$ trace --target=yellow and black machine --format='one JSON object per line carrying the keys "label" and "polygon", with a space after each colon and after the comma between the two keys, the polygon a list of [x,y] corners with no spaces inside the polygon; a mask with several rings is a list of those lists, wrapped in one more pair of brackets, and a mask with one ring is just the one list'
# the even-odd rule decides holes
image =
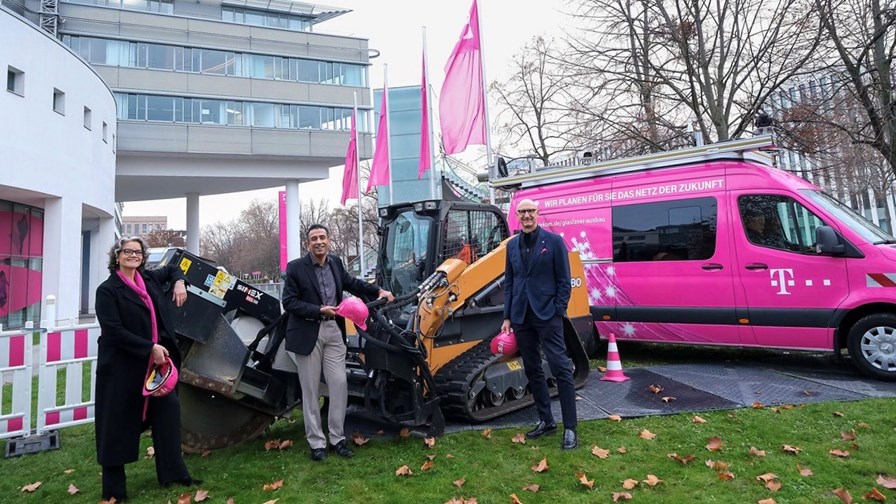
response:
{"label": "yellow and black machine", "polygon": [[[366,300],[371,311],[367,329],[350,338],[347,365],[350,398],[375,416],[425,435],[442,434],[446,416],[473,423],[490,419],[533,404],[521,358],[492,355],[489,341],[499,332],[503,318],[505,247],[510,234],[505,218],[498,207],[458,201],[426,201],[381,209],[382,236],[376,282],[397,296],[393,303]],[[184,358],[180,374],[183,440],[186,450],[199,451],[224,447],[258,436],[275,418],[287,415],[302,404],[295,366],[282,347],[285,322],[279,300],[214,267],[212,263],[179,249],[170,249],[161,263],[176,262],[188,277],[190,298],[183,308],[174,308],[176,329]],[[577,388],[585,384],[589,372],[588,359],[598,343],[588,303],[582,263],[577,253],[571,251],[572,293],[564,323],[566,346],[575,367],[574,380]],[[547,362],[543,363],[552,393],[557,392]]]}

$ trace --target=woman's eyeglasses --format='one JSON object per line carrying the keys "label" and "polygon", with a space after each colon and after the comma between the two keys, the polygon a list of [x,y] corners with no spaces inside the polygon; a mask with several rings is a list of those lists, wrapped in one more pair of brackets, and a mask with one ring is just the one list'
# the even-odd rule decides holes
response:
{"label": "woman's eyeglasses", "polygon": [[142,250],[122,249],[121,252],[124,256],[128,257],[135,256],[141,257],[143,256],[143,252]]}

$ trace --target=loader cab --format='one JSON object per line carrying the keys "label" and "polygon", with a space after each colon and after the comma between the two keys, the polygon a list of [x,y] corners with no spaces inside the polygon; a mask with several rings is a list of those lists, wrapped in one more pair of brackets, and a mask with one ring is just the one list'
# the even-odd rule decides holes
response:
{"label": "loader cab", "polygon": [[380,267],[377,272],[377,283],[398,297],[411,292],[446,259],[455,258],[471,263],[494,249],[509,236],[506,218],[499,208],[491,205],[459,201],[424,201],[380,208],[382,236],[380,243]]}

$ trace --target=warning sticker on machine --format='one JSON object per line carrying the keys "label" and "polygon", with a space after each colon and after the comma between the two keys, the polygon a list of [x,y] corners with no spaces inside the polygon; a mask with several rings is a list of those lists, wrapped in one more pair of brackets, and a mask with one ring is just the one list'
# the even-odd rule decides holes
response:
{"label": "warning sticker on machine", "polygon": [[191,266],[192,262],[192,261],[186,258],[182,258],[179,266],[185,275],[186,274]]}

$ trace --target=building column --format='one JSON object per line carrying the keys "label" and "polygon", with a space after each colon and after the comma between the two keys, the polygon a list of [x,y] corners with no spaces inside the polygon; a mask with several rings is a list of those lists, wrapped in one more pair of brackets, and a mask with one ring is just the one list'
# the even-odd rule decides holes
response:
{"label": "building column", "polygon": [[299,180],[288,180],[285,185],[286,197],[286,209],[287,213],[286,226],[287,262],[300,257],[302,254],[302,244],[304,240],[301,234],[301,208],[299,194]]}
{"label": "building column", "polygon": [[[56,297],[56,320],[48,321],[53,325],[64,325],[78,323],[80,300],[81,254],[81,243],[82,215],[81,202],[72,197],[45,199],[44,216],[43,243],[42,293],[44,301],[49,294]],[[41,320],[48,314],[41,313]]]}
{"label": "building column", "polygon": [[186,232],[186,250],[198,256],[200,252],[200,237],[199,214],[199,193],[187,193],[186,218],[187,227]]}
{"label": "building column", "polygon": [[98,227],[90,231],[90,273],[87,279],[88,283],[89,306],[88,313],[94,314],[96,287],[110,275],[108,268],[109,258],[109,252],[113,244],[116,240],[116,229],[114,216],[106,218],[100,218]]}

